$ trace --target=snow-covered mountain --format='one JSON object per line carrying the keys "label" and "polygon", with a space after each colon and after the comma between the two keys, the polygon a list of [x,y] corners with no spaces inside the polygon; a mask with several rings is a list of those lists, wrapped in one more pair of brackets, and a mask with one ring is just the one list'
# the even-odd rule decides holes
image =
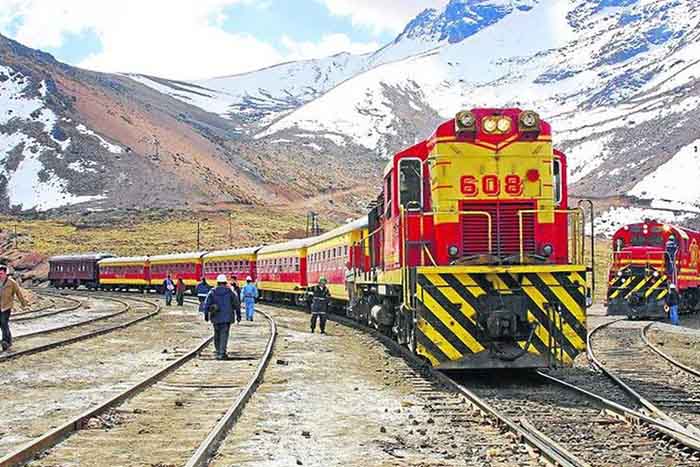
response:
{"label": "snow-covered mountain", "polygon": [[[313,161],[328,161],[340,174],[321,183],[330,190],[337,187],[349,162],[376,167],[378,159],[426,137],[436,123],[462,109],[480,106],[516,106],[534,109],[553,123],[558,145],[568,153],[575,195],[599,198],[604,206],[617,202],[636,206],[634,213],[656,214],[700,211],[700,191],[688,186],[700,173],[700,29],[700,2],[693,0],[446,0],[444,8],[425,10],[410,21],[396,39],[375,52],[363,55],[341,54],[321,59],[286,63],[249,73],[194,82],[184,82],[143,75],[128,75],[129,80],[154,90],[190,110],[172,113],[214,143],[223,145],[231,162],[244,153],[243,170],[255,178],[271,176],[260,166],[268,163],[271,175],[281,163],[290,163],[300,174],[274,178],[279,187],[290,182],[301,195],[308,183],[321,175]],[[342,189],[365,182],[351,177]],[[205,112],[191,122],[195,109]],[[213,114],[214,126],[202,115]]]}

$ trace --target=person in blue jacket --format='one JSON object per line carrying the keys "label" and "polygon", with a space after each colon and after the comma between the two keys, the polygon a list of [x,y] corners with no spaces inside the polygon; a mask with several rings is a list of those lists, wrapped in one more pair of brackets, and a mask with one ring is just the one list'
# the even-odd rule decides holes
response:
{"label": "person in blue jacket", "polygon": [[205,312],[203,305],[209,292],[210,292],[211,288],[207,282],[206,277],[202,277],[201,282],[197,286],[195,290],[197,297],[199,301],[199,308],[200,312]]}
{"label": "person in blue jacket", "polygon": [[214,329],[214,343],[217,360],[224,360],[228,359],[227,352],[227,347],[231,323],[234,321],[235,309],[240,306],[239,298],[227,284],[227,279],[225,274],[220,274],[217,278],[217,286],[210,291],[206,298],[204,303],[205,315],[205,319],[211,321]]}
{"label": "person in blue jacket", "polygon": [[251,275],[246,278],[246,284],[241,290],[241,301],[245,304],[246,310],[246,319],[249,321],[253,321],[255,309],[255,302],[258,297],[258,291],[256,287],[253,283]]}
{"label": "person in blue jacket", "polygon": [[162,285],[166,306],[171,306],[173,296],[175,292],[176,286],[171,277],[171,273],[168,273],[166,279],[164,280]]}

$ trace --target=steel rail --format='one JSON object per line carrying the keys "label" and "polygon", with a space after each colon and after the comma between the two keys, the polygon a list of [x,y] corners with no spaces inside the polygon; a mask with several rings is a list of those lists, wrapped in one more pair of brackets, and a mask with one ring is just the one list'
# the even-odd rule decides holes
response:
{"label": "steel rail", "polygon": [[273,350],[277,335],[277,328],[276,323],[273,318],[262,310],[256,310],[266,318],[269,324],[270,336],[264,352],[253,376],[244,389],[238,396],[222,418],[219,421],[189,460],[184,467],[203,467],[208,465],[218,450],[221,444],[239,417],[248,401],[257,389],[270,360],[272,356]]}
{"label": "steel rail", "polygon": [[653,417],[647,417],[652,421],[648,422],[664,429],[665,433],[680,443],[696,451],[700,451],[700,438],[693,433],[650,401],[645,398],[606,367],[595,355],[591,344],[592,336],[597,332],[613,324],[626,319],[622,318],[603,323],[597,326],[588,333],[587,338],[587,351],[588,357],[592,365],[605,375],[617,385],[634,400],[647,410],[648,410]]}
{"label": "steel rail", "polygon": [[[46,334],[50,334],[78,327],[88,324],[118,316],[130,311],[131,307],[128,303],[109,297],[105,297],[105,299],[121,304],[123,306],[118,311],[98,316],[93,318],[61,326],[50,328],[16,336],[17,341],[18,340],[29,337]],[[81,307],[82,303],[80,303]]]}
{"label": "steel rail", "polygon": [[655,323],[652,322],[645,326],[641,331],[641,335],[642,339],[647,346],[658,355],[667,361],[674,366],[696,377],[700,377],[700,370],[693,368],[682,363],[676,359],[664,352],[660,349],[648,339],[647,333],[649,330]]}
{"label": "steel rail", "polygon": [[[160,307],[158,304],[139,299],[130,299],[130,300],[143,302],[155,307],[155,311],[123,323],[92,331],[65,339],[56,341],[8,354],[0,355],[0,363],[9,360],[61,347],[126,328],[157,315],[160,311]],[[126,308],[118,312],[111,315],[103,316],[90,320],[72,324],[61,328],[54,328],[48,331],[43,331],[18,337],[18,339],[29,336],[40,334],[47,334],[81,326],[98,321],[103,320],[126,313],[130,309],[130,305],[118,299],[111,297],[106,297],[112,300],[125,304]]]}
{"label": "steel rail", "polygon": [[17,314],[11,318],[11,322],[20,322],[38,319],[53,316],[59,314],[77,310],[83,305],[83,303],[73,298],[62,296],[61,298],[65,300],[74,302],[73,304],[63,308],[58,308],[50,312],[42,313],[42,312],[51,308],[55,307],[55,300],[51,299],[53,305],[35,310]]}
{"label": "steel rail", "polygon": [[445,387],[465,397],[467,403],[498,423],[505,426],[516,435],[528,446],[538,452],[542,460],[552,465],[563,467],[591,467],[587,463],[579,459],[572,453],[533,427],[530,423],[523,419],[517,422],[504,415],[474,393],[458,383],[448,376],[426,364],[406,348],[374,329],[338,315],[329,314],[328,319],[336,322],[362,331],[371,335],[389,349],[399,353],[409,364],[438,381]]}
{"label": "steel rail", "polygon": [[537,371],[538,375],[550,382],[564,387],[578,393],[583,396],[588,398],[614,416],[627,422],[638,423],[643,423],[660,433],[670,437],[690,448],[700,452],[700,442],[683,430],[684,431],[678,431],[676,424],[669,424],[661,420],[656,419],[636,410],[626,407],[608,399],[550,375],[542,371]]}

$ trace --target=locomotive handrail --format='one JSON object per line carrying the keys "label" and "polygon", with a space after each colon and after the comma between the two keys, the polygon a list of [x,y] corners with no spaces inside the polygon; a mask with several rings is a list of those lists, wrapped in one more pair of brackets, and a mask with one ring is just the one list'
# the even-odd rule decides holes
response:
{"label": "locomotive handrail", "polygon": [[[575,214],[575,219],[577,223],[581,222],[583,212],[582,208],[576,208],[574,209],[557,209],[553,210],[545,209],[526,209],[518,211],[519,225],[519,251],[521,264],[523,263],[525,258],[524,249],[524,238],[523,215],[528,214],[548,213],[559,214]],[[578,224],[574,224],[574,232],[572,235],[572,245],[573,247],[572,258],[576,264],[582,264],[584,259],[583,254],[584,249],[582,244],[585,240],[585,228],[583,229],[584,235],[580,235],[579,234]],[[580,237],[581,246],[579,243],[579,235]]]}

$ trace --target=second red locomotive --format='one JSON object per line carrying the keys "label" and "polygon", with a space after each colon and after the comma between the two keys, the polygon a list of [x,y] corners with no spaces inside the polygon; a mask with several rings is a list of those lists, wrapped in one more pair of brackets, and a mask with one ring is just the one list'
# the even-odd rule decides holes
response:
{"label": "second red locomotive", "polygon": [[624,226],[615,233],[612,240],[613,248],[613,257],[609,273],[609,283],[607,297],[608,314],[625,315],[633,319],[662,318],[666,316],[665,303],[671,284],[675,284],[681,299],[680,309],[684,311],[695,310],[700,302],[698,290],[700,283],[700,232],[651,220]]}

